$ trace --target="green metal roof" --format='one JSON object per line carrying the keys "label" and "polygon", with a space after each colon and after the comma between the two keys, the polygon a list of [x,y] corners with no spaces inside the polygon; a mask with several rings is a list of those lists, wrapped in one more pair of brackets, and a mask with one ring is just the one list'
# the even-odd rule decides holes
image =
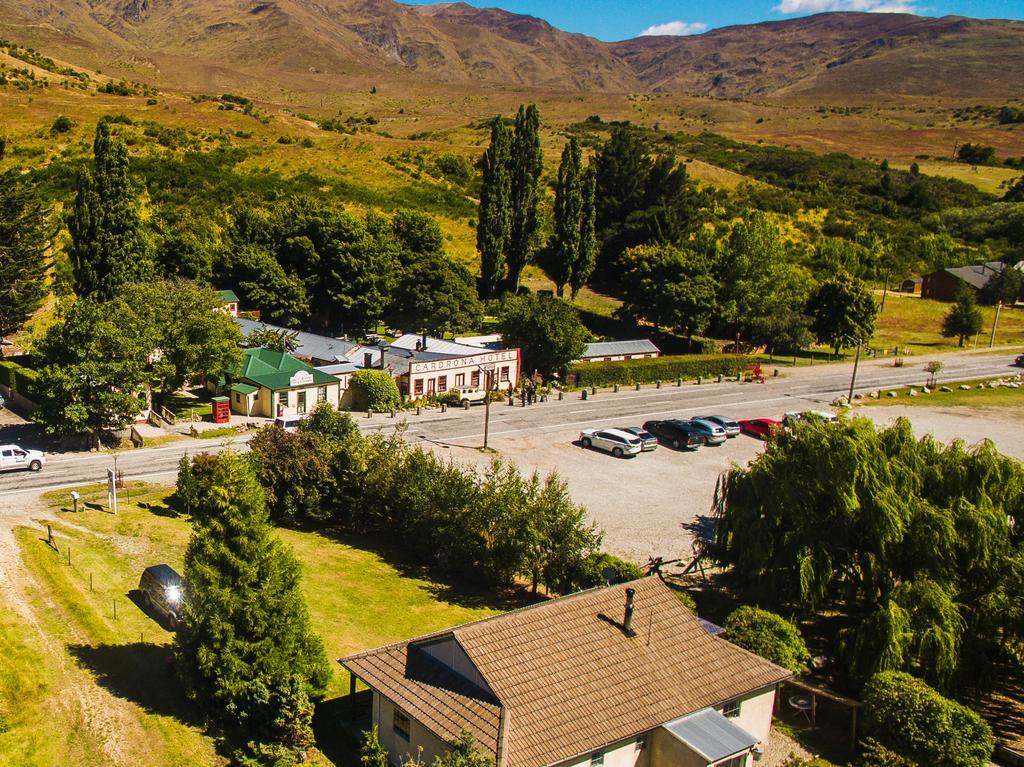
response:
{"label": "green metal roof", "polygon": [[246,395],[252,394],[258,391],[259,387],[240,382],[234,384],[230,387],[231,391]]}
{"label": "green metal roof", "polygon": [[233,290],[227,289],[218,291],[218,294],[222,301],[226,303],[233,302],[237,303],[239,300],[237,296]]}
{"label": "green metal roof", "polygon": [[286,353],[263,348],[246,349],[242,365],[235,378],[272,390],[280,390],[293,388],[292,379],[296,373],[307,373],[311,375],[313,385],[339,383],[337,378],[318,370]]}

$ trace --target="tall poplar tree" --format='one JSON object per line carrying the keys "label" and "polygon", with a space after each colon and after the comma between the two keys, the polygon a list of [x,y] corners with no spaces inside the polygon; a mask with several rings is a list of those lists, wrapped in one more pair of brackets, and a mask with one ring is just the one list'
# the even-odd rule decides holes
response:
{"label": "tall poplar tree", "polygon": [[511,177],[511,224],[506,256],[509,289],[518,293],[520,278],[523,270],[530,261],[538,246],[540,223],[538,212],[540,193],[539,183],[543,167],[543,158],[539,136],[540,122],[539,111],[534,103],[527,106],[521,105],[516,116],[511,151],[510,173]]}
{"label": "tall poplar tree", "polygon": [[551,241],[550,276],[556,284],[558,295],[563,296],[565,284],[570,285],[574,299],[593,271],[594,261],[595,228],[594,195],[595,182],[594,175],[589,169],[584,169],[582,161],[582,150],[576,137],[571,137],[563,151],[557,178],[554,212],[554,234]]}
{"label": "tall poplar tree", "polygon": [[79,180],[76,198],[69,226],[72,238],[70,256],[75,278],[75,289],[79,296],[95,294],[103,298],[112,298],[122,284],[147,280],[152,274],[153,266],[143,234],[136,196],[129,175],[129,160],[126,145],[111,135],[109,122],[103,119],[97,125],[94,141],[94,170],[84,172]]}
{"label": "tall poplar tree", "polygon": [[32,198],[28,190],[19,182],[16,170],[0,175],[0,337],[4,337],[20,328],[39,306],[45,294],[45,251],[48,239],[45,229],[47,210]]}
{"label": "tall poplar tree", "polygon": [[477,247],[481,256],[481,272],[484,297],[494,298],[506,274],[505,256],[511,232],[511,178],[509,169],[511,152],[511,136],[499,115],[492,121],[490,145],[483,158],[483,176],[477,232]]}

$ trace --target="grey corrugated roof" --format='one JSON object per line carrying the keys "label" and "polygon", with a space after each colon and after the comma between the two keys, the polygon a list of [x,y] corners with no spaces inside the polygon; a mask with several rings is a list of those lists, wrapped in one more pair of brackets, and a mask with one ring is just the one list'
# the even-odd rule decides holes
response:
{"label": "grey corrugated roof", "polygon": [[361,368],[352,362],[343,362],[328,365],[318,366],[315,369],[334,376],[350,374],[355,372]]}
{"label": "grey corrugated roof", "polygon": [[709,762],[716,762],[749,750],[758,743],[757,738],[732,722],[715,709],[706,708],[664,724],[663,728]]}
{"label": "grey corrugated roof", "polygon": [[660,353],[658,347],[648,339],[629,340],[589,343],[582,358],[616,356],[627,354],[639,354]]}
{"label": "grey corrugated roof", "polygon": [[1005,268],[1005,263],[998,261],[994,261],[981,264],[971,265],[946,269],[947,272],[957,277],[972,286],[979,289],[984,287],[993,276],[1002,272]]}
{"label": "grey corrugated roof", "polygon": [[244,335],[248,336],[253,332],[262,328],[294,334],[294,349],[291,350],[295,355],[329,363],[346,361],[348,353],[355,349],[358,345],[352,342],[301,331],[297,331],[261,322],[240,318],[234,318]]}
{"label": "grey corrugated roof", "polygon": [[[436,355],[432,358],[446,358],[475,355],[482,353],[480,348],[450,341],[446,341],[428,336],[426,353]],[[423,338],[418,334],[404,334],[390,344],[393,349],[415,350],[417,345]]]}

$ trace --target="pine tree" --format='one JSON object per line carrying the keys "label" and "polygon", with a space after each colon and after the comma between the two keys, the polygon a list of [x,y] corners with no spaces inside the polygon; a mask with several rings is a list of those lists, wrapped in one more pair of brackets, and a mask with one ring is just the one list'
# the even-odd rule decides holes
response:
{"label": "pine tree", "polygon": [[152,275],[153,267],[141,226],[138,206],[129,176],[129,159],[125,144],[111,136],[109,122],[101,119],[95,133],[93,170],[84,172],[80,178],[74,208],[69,226],[72,238],[70,253],[75,279],[76,292],[81,296],[97,293],[104,298],[113,297],[121,285],[145,280]]}
{"label": "pine tree", "polygon": [[582,186],[583,192],[582,208],[580,220],[580,241],[572,271],[572,276],[570,282],[572,299],[575,300],[581,288],[586,285],[594,271],[597,244],[596,237],[596,212],[595,208],[596,188],[596,175],[592,167],[588,167],[584,174]]}
{"label": "pine tree", "polygon": [[485,298],[493,298],[506,274],[505,256],[511,232],[511,209],[510,205],[511,179],[509,170],[511,146],[510,133],[499,116],[492,123],[490,145],[483,158],[483,176],[477,232],[477,247],[481,256],[481,276]]}
{"label": "pine tree", "polygon": [[19,183],[15,170],[0,175],[0,338],[20,328],[39,306],[45,294],[45,252],[48,240],[45,223],[48,212],[42,205],[34,201],[25,187]]}
{"label": "pine tree", "polygon": [[538,245],[540,222],[538,211],[540,192],[539,180],[543,169],[543,157],[539,137],[540,118],[537,106],[531,103],[528,107],[521,105],[516,118],[511,149],[511,215],[510,234],[506,254],[509,288],[514,292],[518,292],[521,274],[524,268],[530,261]]}
{"label": "pine tree", "polygon": [[298,749],[310,742],[312,708],[309,701],[323,695],[330,673],[321,641],[312,633],[308,613],[300,592],[299,562],[272,534],[263,492],[248,458],[227,451],[216,456],[204,454],[193,459],[193,531],[186,554],[182,619],[174,642],[177,667],[188,696],[205,707],[243,742]]}
{"label": "pine tree", "polygon": [[955,303],[943,320],[942,333],[944,337],[958,337],[958,346],[963,347],[966,338],[980,333],[984,322],[981,310],[977,307],[975,294],[972,289],[962,286],[957,295]]}

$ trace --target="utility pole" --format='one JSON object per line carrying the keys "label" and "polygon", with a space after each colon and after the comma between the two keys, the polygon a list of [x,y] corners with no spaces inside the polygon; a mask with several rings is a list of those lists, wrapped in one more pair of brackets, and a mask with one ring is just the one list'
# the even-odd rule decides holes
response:
{"label": "utility pole", "polygon": [[848,403],[852,406],[855,385],[859,362],[861,347],[861,343],[858,338],[857,343],[855,361],[852,374],[848,399]]}
{"label": "utility pole", "polygon": [[485,399],[485,415],[484,432],[483,447],[486,451],[488,447],[489,425],[489,416],[491,400],[491,393],[493,385],[493,369],[488,369],[484,371],[485,373],[486,390]]}
{"label": "utility pole", "polygon": [[998,301],[997,303],[995,315],[990,337],[989,349],[993,347],[1002,305],[1002,301]]}

